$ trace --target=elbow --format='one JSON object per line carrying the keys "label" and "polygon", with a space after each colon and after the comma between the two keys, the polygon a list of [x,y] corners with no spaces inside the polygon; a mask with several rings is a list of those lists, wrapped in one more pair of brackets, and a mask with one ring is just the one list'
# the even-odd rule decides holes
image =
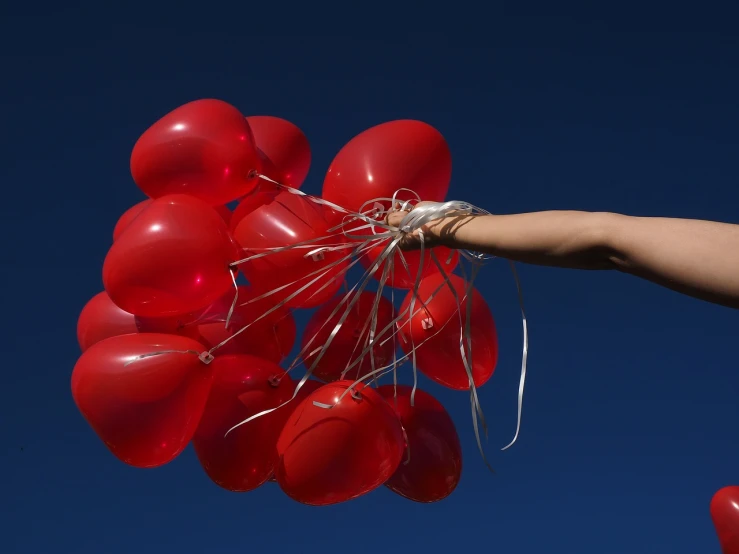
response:
{"label": "elbow", "polygon": [[595,233],[601,260],[605,268],[626,273],[634,273],[637,269],[628,253],[626,236],[628,235],[629,228],[635,224],[635,217],[615,213],[603,212],[593,214],[597,220]]}
{"label": "elbow", "polygon": [[586,240],[589,246],[589,260],[593,269],[606,270],[615,270],[625,272],[629,272],[629,264],[627,258],[619,247],[619,238],[625,225],[628,225],[628,217],[620,214],[607,212],[594,212],[589,215],[589,220],[586,226]]}

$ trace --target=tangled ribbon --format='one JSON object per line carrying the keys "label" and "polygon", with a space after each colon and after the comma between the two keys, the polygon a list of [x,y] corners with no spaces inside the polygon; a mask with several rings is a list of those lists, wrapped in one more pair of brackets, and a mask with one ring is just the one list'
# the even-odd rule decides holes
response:
{"label": "tangled ribbon", "polygon": [[[319,330],[343,310],[324,344],[313,346],[317,333],[307,341],[285,372],[289,373],[308,356],[312,357],[310,366],[296,386],[292,398],[279,406],[259,412],[233,426],[226,434],[247,423],[281,408],[296,398],[299,391],[308,380],[356,305],[361,295],[383,264],[371,316],[365,323],[359,335],[365,338],[361,353],[342,371],[342,380],[369,355],[371,371],[364,375],[357,375],[354,381],[335,402],[338,403],[359,384],[392,374],[394,386],[397,386],[397,368],[410,360],[413,372],[412,407],[417,386],[416,350],[444,328],[449,322],[418,344],[412,343],[409,351],[399,358],[395,348],[392,363],[378,367],[374,354],[375,345],[395,341],[397,335],[403,333],[403,318],[408,323],[413,315],[427,309],[418,294],[425,257],[429,256],[443,277],[443,282],[426,301],[431,300],[443,287],[448,287],[455,299],[460,330],[459,349],[469,382],[472,420],[478,449],[487,467],[493,471],[484,451],[480,434],[480,426],[487,437],[487,426],[472,374],[471,307],[473,284],[482,264],[493,257],[466,250],[459,251],[463,259],[470,263],[470,276],[465,275],[464,265],[459,265],[466,283],[466,289],[461,297],[453,286],[444,267],[449,261],[439,260],[433,249],[427,247],[423,229],[425,224],[452,216],[476,216],[490,213],[471,204],[459,201],[437,202],[422,202],[413,191],[399,189],[392,198],[377,198],[365,203],[358,212],[351,212],[335,204],[279,183],[259,173],[258,177],[283,191],[302,196],[318,209],[322,205],[344,215],[342,223],[329,230],[327,235],[318,239],[263,251],[233,262],[231,272],[235,293],[225,324],[229,327],[234,310],[239,305],[235,269],[241,264],[287,250],[305,250],[304,257],[317,257],[328,251],[346,253],[341,258],[288,284],[279,287],[241,304],[245,305],[266,299],[285,289],[300,285],[295,291],[206,352],[183,351],[182,354],[195,354],[206,364],[212,361],[214,352],[261,320],[278,310],[307,289],[318,284],[317,293],[331,285],[331,278],[321,282],[326,275],[342,276],[357,264],[363,256],[376,247],[386,244],[358,282],[346,292]],[[410,270],[403,254],[402,243],[407,233],[413,233],[418,239],[421,262],[411,289],[414,293],[408,306],[389,323],[378,329],[377,308],[388,280],[393,273],[396,257],[410,275]],[[528,346],[528,329],[520,281],[514,263],[509,261],[515,281],[523,325],[523,348],[517,407],[517,423],[514,438],[501,450],[507,450],[518,440],[521,426],[523,397],[527,368]],[[407,212],[398,227],[387,225],[387,214],[397,211]],[[416,202],[397,200],[400,192],[409,192],[416,196]],[[174,352],[162,351],[140,355],[126,363],[153,356]],[[467,302],[466,319],[462,320],[462,302]],[[326,409],[334,406],[314,401],[315,406]],[[331,271],[344,265],[337,275]],[[394,305],[394,292],[391,287],[392,300]]]}

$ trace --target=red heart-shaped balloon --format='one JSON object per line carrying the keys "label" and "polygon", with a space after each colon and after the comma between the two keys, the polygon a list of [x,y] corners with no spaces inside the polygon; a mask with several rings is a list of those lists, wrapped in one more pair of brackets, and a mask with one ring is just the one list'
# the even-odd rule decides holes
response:
{"label": "red heart-shaped balloon", "polygon": [[106,291],[116,305],[128,312],[145,317],[169,317],[196,311],[209,305],[227,292],[234,285],[229,265],[240,257],[240,249],[230,234],[222,217],[211,207],[199,200],[185,195],[172,195],[155,200],[134,219],[111,247],[104,262],[103,279]]}
{"label": "red heart-shaped balloon", "polygon": [[[298,406],[289,417],[277,442],[278,463],[275,472],[278,483],[287,495],[299,502],[310,505],[329,505],[349,500],[370,492],[384,483],[397,469],[404,451],[404,440],[399,420],[390,405],[373,389],[357,384],[355,394],[347,393],[342,400],[338,400],[352,383],[348,381],[340,381],[320,387]],[[314,401],[333,406],[329,409],[316,406]]]}
{"label": "red heart-shaped balloon", "polygon": [[255,144],[277,171],[282,180],[272,176],[263,167],[263,173],[282,184],[298,189],[304,181],[309,171],[311,160],[311,151],[309,142],[306,136],[296,125],[282,118],[271,116],[249,116],[247,120],[253,133]]}
{"label": "red heart-shaped balloon", "polygon": [[[451,177],[451,155],[448,145],[439,131],[424,122],[412,120],[398,120],[384,123],[366,130],[347,143],[332,161],[324,181],[322,197],[351,211],[358,212],[364,203],[376,198],[390,198],[401,189],[410,189],[419,195],[422,200],[442,202],[448,189]],[[399,191],[397,198],[403,200],[416,199],[406,191]]]}
{"label": "red heart-shaped balloon", "polygon": [[[366,291],[361,293],[355,305],[347,312],[348,303],[344,303],[332,317],[329,318],[343,298],[337,297],[332,299],[317,310],[310,319],[303,334],[301,349],[307,349],[303,362],[308,368],[315,366],[312,374],[321,380],[329,382],[341,379],[341,375],[350,365],[357,363],[347,373],[347,378],[358,379],[372,372],[371,352],[374,357],[376,370],[391,364],[396,344],[391,338],[395,328],[391,325],[395,315],[391,301],[381,296],[375,310],[376,293]],[[373,348],[364,354],[368,344],[367,340],[372,330],[369,322],[373,315],[377,318],[374,331],[376,338]],[[343,319],[343,323],[323,355],[318,359],[317,349],[325,345],[332,334],[336,326]],[[361,362],[355,363],[361,358]]]}
{"label": "red heart-shaped balloon", "polygon": [[292,398],[295,384],[277,364],[252,356],[239,355],[218,357],[213,362],[214,380],[206,408],[193,441],[194,447],[201,464],[210,478],[221,487],[236,492],[250,491],[262,485],[273,474],[276,442],[290,411],[289,405],[255,419],[235,429],[226,436],[229,429],[253,415],[279,406]]}
{"label": "red heart-shaped balloon", "polygon": [[727,486],[716,492],[712,499],[710,506],[710,513],[718,535],[723,554],[739,554],[739,486]]}
{"label": "red heart-shaped balloon", "polygon": [[[472,364],[471,370],[476,387],[480,387],[490,379],[496,367],[498,356],[498,343],[494,319],[482,295],[472,287],[470,302],[466,297],[467,283],[457,275],[448,275],[449,283],[438,273],[422,279],[411,315],[409,310],[415,292],[409,292],[401,306],[401,313],[406,312],[399,322],[401,347],[408,354],[415,348],[418,369],[434,381],[454,390],[467,390],[470,385],[464,362],[460,350],[460,326],[465,327],[469,309]],[[468,342],[465,338],[464,345],[467,353]]]}
{"label": "red heart-shaped balloon", "polygon": [[141,190],[153,199],[172,194],[187,194],[198,198],[214,206],[226,204],[250,192],[257,184],[255,172],[260,170],[259,159],[249,124],[238,109],[223,101],[211,99],[205,99],[187,103],[164,116],[143,133],[135,145],[131,157],[131,170],[134,180]]}
{"label": "red heart-shaped balloon", "polygon": [[232,313],[228,329],[225,325],[227,317],[233,303],[233,292],[228,293],[206,310],[201,321],[195,323],[200,337],[210,349],[229,339],[214,352],[215,356],[242,354],[251,355],[279,363],[288,355],[293,348],[297,332],[295,320],[290,310],[284,306],[276,309],[268,315],[263,315],[274,308],[273,300],[269,297],[254,301],[259,296],[250,286],[239,286],[237,304]]}
{"label": "red heart-shaped balloon", "polygon": [[[243,199],[234,212],[232,227],[234,236],[244,251],[244,257],[266,254],[261,257],[252,259],[240,266],[248,281],[260,295],[280,289],[269,297],[274,304],[285,301],[287,306],[295,308],[314,308],[326,301],[338,291],[344,281],[343,271],[349,263],[343,260],[349,252],[332,250],[310,253],[320,247],[336,244],[337,238],[328,236],[329,224],[325,219],[321,208],[305,197],[285,190],[266,190]],[[283,250],[278,249],[295,245],[299,246]]]}
{"label": "red heart-shaped balloon", "polygon": [[419,389],[415,392],[414,405],[411,406],[412,387],[398,384],[397,389],[392,385],[380,386],[377,390],[394,409],[399,416],[407,437],[409,459],[400,465],[394,474],[385,484],[390,490],[413,501],[427,503],[439,501],[450,495],[458,485],[462,469],[462,454],[460,441],[452,419],[439,401],[429,394]]}
{"label": "red heart-shaped balloon", "polygon": [[[166,464],[182,452],[194,434],[203,412],[211,385],[212,369],[199,360],[197,353],[204,350],[203,346],[190,338],[172,335],[146,333],[115,336],[94,344],[82,354],[74,368],[71,381],[72,394],[80,412],[114,455],[124,462],[137,467],[153,467]],[[137,357],[154,353],[159,354],[141,358]]]}

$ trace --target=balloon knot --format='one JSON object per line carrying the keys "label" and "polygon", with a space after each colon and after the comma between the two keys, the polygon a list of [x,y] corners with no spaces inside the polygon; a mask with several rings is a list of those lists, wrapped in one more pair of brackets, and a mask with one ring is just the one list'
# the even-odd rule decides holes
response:
{"label": "balloon knot", "polygon": [[207,365],[211,363],[214,359],[214,357],[210,352],[206,351],[199,354],[199,358],[203,363]]}

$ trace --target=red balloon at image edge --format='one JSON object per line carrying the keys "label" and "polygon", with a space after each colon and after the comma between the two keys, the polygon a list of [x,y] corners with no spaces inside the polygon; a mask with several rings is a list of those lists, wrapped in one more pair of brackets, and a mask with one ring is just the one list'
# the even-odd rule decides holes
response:
{"label": "red balloon at image edge", "polygon": [[261,170],[260,161],[249,124],[242,114],[233,106],[220,100],[204,99],[188,103],[168,113],[143,133],[134,146],[131,157],[131,172],[135,182],[146,195],[153,198],[174,194],[187,194],[196,197],[213,206],[224,205],[250,192],[258,184],[254,173]]}
{"label": "red balloon at image edge", "polygon": [[711,501],[710,510],[711,516],[719,539],[723,554],[739,554],[739,486],[729,486],[723,488],[716,492]]}
{"label": "red balloon at image edge", "polygon": [[[228,329],[224,326],[235,295],[230,291],[205,311],[200,321],[196,321],[193,325],[201,339],[211,349],[233,336],[230,340],[214,352],[215,356],[243,354],[256,356],[277,363],[281,362],[291,351],[295,343],[297,332],[295,320],[289,309],[285,307],[278,308],[267,316],[261,317],[275,306],[270,297],[244,305],[244,303],[259,296],[250,286],[239,286],[237,304],[232,314]],[[245,331],[240,330],[249,325]]]}
{"label": "red balloon at image edge", "polygon": [[[395,317],[394,307],[387,298],[381,297],[376,311],[373,310],[377,293],[365,291],[361,293],[358,301],[352,308],[324,354],[315,367],[312,374],[323,381],[335,381],[340,379],[343,371],[362,356],[362,361],[348,371],[347,378],[359,378],[371,372],[372,364],[369,351],[363,356],[370,330],[368,322],[374,311],[377,322],[375,332],[377,339],[372,351],[377,369],[389,365],[392,360],[396,343],[391,340],[384,341],[394,333],[394,328],[388,328]],[[336,325],[345,315],[348,304],[344,304],[333,317],[329,318],[341,301],[343,297],[335,297],[321,307],[313,314],[306,327],[302,337],[301,350],[308,348],[308,353],[326,344]],[[318,353],[304,357],[303,363],[308,368],[312,367]]]}
{"label": "red balloon at image edge", "polygon": [[412,387],[404,385],[397,385],[397,395],[394,385],[382,385],[377,390],[399,416],[407,437],[410,457],[407,463],[401,463],[396,471],[384,485],[392,491],[404,497],[417,502],[428,503],[439,501],[449,496],[456,488],[461,478],[462,464],[462,454],[460,441],[452,419],[439,401],[429,394],[421,390],[416,390],[413,407],[410,402]]}
{"label": "red balloon at image edge", "polygon": [[[199,360],[197,353],[204,350],[203,346],[190,338],[163,334],[149,333],[115,336],[94,344],[82,354],[74,368],[71,380],[72,395],[78,408],[95,432],[115,456],[125,463],[138,467],[155,467],[168,463],[182,452],[192,438],[202,415],[211,385],[212,369]],[[163,351],[169,352],[138,359],[142,355]]]}
{"label": "red balloon at image edge", "polygon": [[[392,272],[388,274],[386,286],[401,289],[411,289],[415,284],[421,264],[421,254],[419,249],[412,251],[403,251],[402,256],[409,269],[404,266],[399,253],[393,254],[394,263]],[[438,246],[430,250],[425,250],[423,256],[423,271],[420,277],[424,278],[439,273],[439,269],[432,257],[432,252],[444,269],[445,273],[451,274],[458,264],[459,256],[457,251],[442,246]],[[386,243],[377,246],[368,251],[360,260],[363,266],[368,269],[372,267],[375,262],[382,254],[387,245]],[[381,279],[386,261],[380,264],[373,275],[377,279]]]}
{"label": "red balloon at image edge", "polygon": [[[337,400],[353,383],[349,381],[339,381],[321,387],[305,399],[290,415],[277,442],[278,463],[276,469],[276,478],[282,490],[293,499],[307,505],[328,505],[347,501],[372,491],[386,482],[398,467],[404,452],[404,440],[400,421],[389,404],[373,389],[357,384],[357,399],[349,393],[337,404]],[[315,401],[334,406],[328,410],[314,405]]]}
{"label": "red balloon at image edge", "polygon": [[212,481],[225,489],[236,492],[246,492],[261,486],[273,474],[277,439],[290,413],[289,405],[257,418],[227,433],[235,425],[258,413],[278,407],[292,398],[295,384],[277,364],[253,356],[234,355],[217,357],[212,363],[214,380],[205,410],[193,440],[195,451],[202,466]]}
{"label": "red balloon at image edge", "polygon": [[270,162],[282,180],[272,177],[267,170],[263,168],[263,173],[284,185],[294,188],[299,188],[303,183],[309,171],[311,160],[311,151],[309,141],[303,132],[294,124],[282,118],[271,116],[248,116],[247,120],[253,133],[255,144]]}
{"label": "red balloon at image edge", "polygon": [[[356,136],[343,147],[332,162],[323,183],[322,198],[357,213],[365,202],[378,198],[391,198],[400,189],[410,189],[417,193],[423,201],[442,201],[447,193],[451,177],[451,153],[445,140],[439,131],[424,122],[412,120],[398,120],[384,123],[368,129]],[[401,191],[396,198],[402,200],[415,199],[414,195]]]}
{"label": "red balloon at image edge", "polygon": [[[460,302],[460,306],[442,275],[436,274],[423,279],[419,287],[412,317],[409,310],[414,292],[409,292],[402,305],[400,312],[406,312],[399,322],[400,328],[400,345],[406,354],[410,353],[414,344],[418,369],[428,377],[442,385],[455,390],[468,390],[469,381],[459,347],[460,333],[460,316],[462,325],[466,322],[469,303],[465,296],[468,283],[456,275],[448,275],[449,279]],[[473,287],[471,301],[470,328],[472,347],[472,373],[476,388],[484,385],[494,373],[498,357],[498,342],[494,319],[482,295]]]}
{"label": "red balloon at image edge", "polygon": [[241,250],[229,232],[225,223],[214,209],[201,201],[187,195],[171,195],[156,200],[135,218],[109,250],[103,266],[103,279],[106,291],[117,306],[140,317],[172,317],[197,311],[211,304],[234,286],[229,264],[241,258]]}
{"label": "red balloon at image edge", "polygon": [[[306,198],[286,191],[261,191],[244,199],[235,210],[233,219],[238,222],[233,232],[236,240],[243,249],[243,257],[261,254],[272,248],[279,248],[300,243],[333,244],[335,239],[326,239],[329,225],[323,216],[322,210]],[[240,266],[245,276],[256,292],[262,295],[285,286],[285,288],[269,296],[273,303],[287,301],[287,306],[294,308],[312,308],[324,303],[339,290],[344,281],[344,271],[349,262],[341,260],[347,256],[346,251],[327,251],[309,257],[305,248],[293,248],[250,260]],[[286,300],[295,293],[294,299]],[[307,285],[304,291],[296,292]]]}

